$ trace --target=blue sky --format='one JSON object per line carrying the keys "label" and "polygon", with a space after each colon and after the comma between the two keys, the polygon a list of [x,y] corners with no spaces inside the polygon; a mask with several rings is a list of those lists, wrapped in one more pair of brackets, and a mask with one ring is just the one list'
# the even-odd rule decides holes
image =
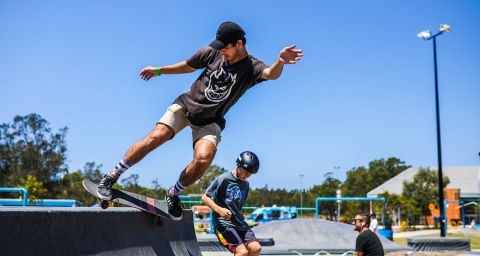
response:
{"label": "blue sky", "polygon": [[[55,130],[65,126],[69,128],[67,139],[70,170],[80,169],[89,160],[103,165],[105,172],[113,167],[131,144],[148,133],[167,108],[178,95],[188,90],[199,73],[165,76],[145,82],[137,76],[142,67],[167,65],[182,61],[213,39],[218,26],[222,21],[231,20],[241,24],[247,34],[247,50],[268,64],[273,62],[282,48],[294,43],[304,50],[304,57],[298,64],[287,66],[280,80],[265,82],[249,91],[227,114],[227,125],[214,163],[229,169],[233,167],[236,156],[243,150],[252,150],[261,157],[261,171],[250,180],[253,187],[262,187],[295,189],[300,186],[300,174],[304,174],[303,183],[306,188],[322,182],[324,174],[340,166],[339,177],[343,180],[346,171],[377,159],[395,156],[414,166],[437,166],[436,147],[432,42],[419,39],[415,35],[423,29],[437,30],[440,23],[452,25],[453,32],[442,35],[437,41],[444,166],[479,165],[480,137],[480,35],[480,1],[297,1],[293,3],[278,1],[246,1],[236,2],[214,1],[0,1],[0,123],[12,122],[14,115],[41,114]],[[191,132],[187,128],[174,139],[153,152],[122,177],[132,173],[140,174],[140,184],[149,186],[156,177],[163,187],[171,186],[192,157]]]}

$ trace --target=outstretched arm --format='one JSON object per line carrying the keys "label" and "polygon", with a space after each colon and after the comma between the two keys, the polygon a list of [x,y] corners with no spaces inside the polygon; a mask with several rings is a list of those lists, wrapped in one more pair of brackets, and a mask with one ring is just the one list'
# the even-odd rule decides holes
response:
{"label": "outstretched arm", "polygon": [[228,220],[231,218],[232,214],[230,210],[225,208],[223,208],[216,204],[210,197],[205,194],[203,194],[201,199],[202,199],[203,202],[214,211],[218,213],[221,217],[227,220]]}
{"label": "outstretched arm", "polygon": [[295,64],[300,60],[303,55],[303,51],[301,50],[295,50],[296,45],[292,45],[282,49],[277,60],[269,67],[265,69],[264,70],[261,75],[262,80],[263,79],[270,80],[275,80],[280,77],[281,73],[282,73],[283,67],[286,64]]}
{"label": "outstretched arm", "polygon": [[154,77],[158,76],[157,70],[159,67],[160,71],[160,74],[179,74],[190,73],[196,71],[196,69],[190,66],[185,62],[187,61],[183,61],[176,64],[166,66],[158,67],[146,66],[140,73],[140,77],[144,80],[148,80]]}

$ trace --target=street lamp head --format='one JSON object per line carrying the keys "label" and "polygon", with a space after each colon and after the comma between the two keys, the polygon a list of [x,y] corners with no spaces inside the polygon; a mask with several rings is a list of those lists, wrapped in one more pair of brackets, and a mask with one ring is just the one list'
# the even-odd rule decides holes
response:
{"label": "street lamp head", "polygon": [[417,37],[421,38],[426,40],[427,39],[431,36],[431,31],[429,30],[425,30],[417,34]]}
{"label": "street lamp head", "polygon": [[442,32],[450,32],[452,31],[451,27],[447,24],[441,24],[439,30]]}

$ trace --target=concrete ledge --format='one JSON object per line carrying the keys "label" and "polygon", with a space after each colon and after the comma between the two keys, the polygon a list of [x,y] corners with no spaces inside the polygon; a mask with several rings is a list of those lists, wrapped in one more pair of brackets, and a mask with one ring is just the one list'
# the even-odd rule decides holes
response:
{"label": "concrete ledge", "polygon": [[412,248],[415,251],[470,251],[470,239],[464,238],[427,237],[426,237],[419,238],[408,238],[407,240],[408,246]]}
{"label": "concrete ledge", "polygon": [[142,212],[136,209],[125,207],[114,207],[104,210],[100,208],[86,207],[73,207],[69,208],[51,207],[0,207],[0,251],[2,255],[138,255],[152,256],[157,255],[175,256],[186,255],[201,256],[201,253],[195,237],[191,211],[184,211],[184,218],[180,221],[173,221]]}

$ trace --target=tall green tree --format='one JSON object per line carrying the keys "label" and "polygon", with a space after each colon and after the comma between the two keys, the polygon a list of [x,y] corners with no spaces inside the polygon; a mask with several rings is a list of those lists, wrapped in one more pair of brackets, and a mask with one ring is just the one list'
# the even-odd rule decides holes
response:
{"label": "tall green tree", "polygon": [[[366,197],[367,193],[382,184],[386,181],[402,172],[410,167],[398,158],[390,157],[391,158],[371,161],[367,167],[362,167],[354,168],[347,172],[347,177],[345,181],[341,186],[342,196],[359,197]],[[369,203],[351,202],[342,203],[342,215],[349,218],[360,211],[365,212],[369,211]]]}
{"label": "tall green tree", "polygon": [[[439,209],[438,198],[438,172],[431,170],[427,168],[420,168],[416,175],[414,176],[412,181],[403,181],[403,190],[402,195],[407,198],[412,198],[415,208],[419,209],[420,214],[425,217],[425,223],[428,225],[426,217],[431,215],[430,209],[428,207],[431,202]],[[445,189],[449,182],[449,178],[445,176],[443,179],[443,188]]]}
{"label": "tall green tree", "polygon": [[139,178],[140,178],[138,174],[131,174],[125,178],[121,179],[121,186],[117,184],[115,186],[120,189],[126,190],[131,192],[143,195],[155,198],[162,199],[164,198],[164,194],[160,197],[157,190],[141,186],[139,183]]}
{"label": "tall green tree", "polygon": [[32,203],[37,200],[40,199],[44,198],[45,194],[46,195],[47,191],[43,186],[43,184],[37,180],[34,176],[29,175],[26,179],[22,178],[20,178],[20,182],[19,187],[21,187],[25,188],[28,192],[28,199],[30,203]]}
{"label": "tall green tree", "polygon": [[[319,197],[335,197],[337,189],[339,189],[341,183],[339,179],[334,178],[332,172],[325,173],[325,179],[322,184],[313,186],[309,191],[311,194],[316,195],[314,198]],[[336,214],[337,208],[337,203],[333,201],[326,202],[319,202],[319,212],[327,216],[331,220],[336,220],[337,216]]]}
{"label": "tall green tree", "polygon": [[342,185],[342,195],[347,196],[365,197],[367,193],[382,184],[389,179],[397,175],[410,167],[398,158],[392,157],[386,160],[382,159],[371,161],[367,167],[362,167],[354,168],[347,172],[347,177],[345,181]]}
{"label": "tall green tree", "polygon": [[24,116],[15,116],[12,123],[5,123],[0,125],[0,186],[13,187],[19,185],[21,179],[27,180],[28,176],[32,176],[42,183],[44,188],[48,191],[46,196],[54,197],[54,185],[61,179],[62,175],[67,173],[68,167],[66,163],[67,155],[67,149],[65,139],[67,131],[66,127],[62,128],[57,132],[53,132],[47,121],[37,114],[31,114]]}
{"label": "tall green tree", "polygon": [[251,189],[247,198],[246,205],[251,206],[270,206],[274,205],[281,206],[291,206],[293,205],[300,206],[300,197],[299,191],[288,191],[285,189],[269,189],[266,187],[262,188]]}
{"label": "tall green tree", "polygon": [[[386,199],[386,207],[387,219],[388,219],[397,224],[401,224],[396,221],[407,220],[411,224],[415,223],[416,219],[421,216],[421,210],[418,208],[416,206],[413,198],[408,198],[403,195],[391,194],[387,192],[378,195]],[[375,212],[379,212],[381,210],[380,205],[378,205]],[[397,219],[398,212],[400,212],[401,218]]]}
{"label": "tall green tree", "polygon": [[91,180],[93,182],[98,184],[102,178],[103,175],[101,174],[103,173],[101,169],[102,169],[103,165],[98,165],[94,162],[86,162],[84,166],[82,171],[81,169],[81,174],[87,179]]}
{"label": "tall green tree", "polygon": [[86,179],[90,180],[96,183],[100,182],[102,170],[101,172],[102,165],[98,165],[94,162],[88,162],[84,165],[83,169],[72,172],[65,174],[61,180],[55,187],[56,198],[61,199],[72,199],[76,200],[80,202],[86,206],[91,206],[99,201],[89,193],[83,188],[82,181]]}

